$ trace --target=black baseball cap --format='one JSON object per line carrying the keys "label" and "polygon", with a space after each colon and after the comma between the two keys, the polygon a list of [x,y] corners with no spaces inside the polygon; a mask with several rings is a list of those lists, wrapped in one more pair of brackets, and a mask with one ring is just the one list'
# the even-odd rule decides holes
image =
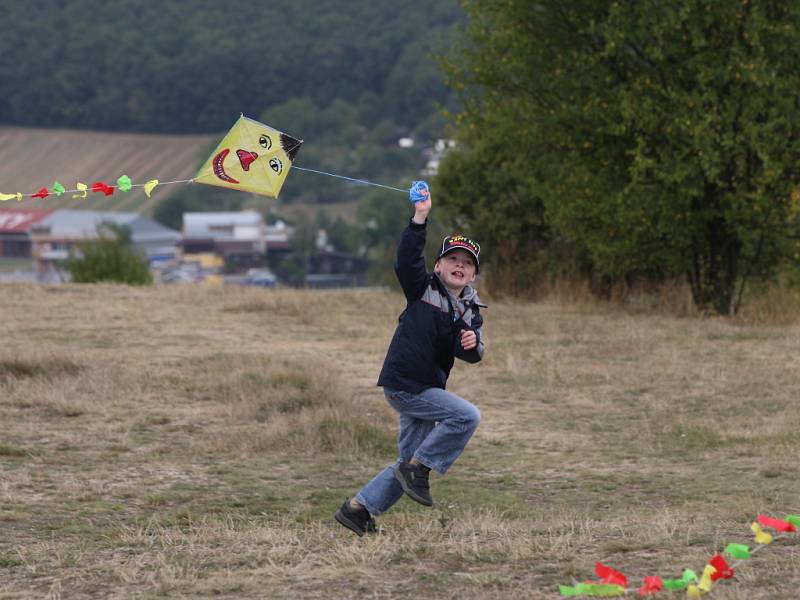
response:
{"label": "black baseball cap", "polygon": [[451,251],[458,249],[462,249],[467,251],[474,257],[476,269],[476,274],[479,270],[479,264],[480,244],[471,239],[459,234],[445,237],[442,243],[437,259],[438,260]]}

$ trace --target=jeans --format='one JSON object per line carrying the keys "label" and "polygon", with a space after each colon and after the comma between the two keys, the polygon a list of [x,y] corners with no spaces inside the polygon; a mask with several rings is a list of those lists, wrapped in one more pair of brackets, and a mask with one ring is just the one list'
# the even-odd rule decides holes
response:
{"label": "jeans", "polygon": [[403,489],[393,474],[397,465],[414,457],[422,464],[443,475],[462,452],[480,422],[480,412],[473,404],[455,394],[439,388],[429,388],[416,394],[384,388],[384,392],[388,402],[400,415],[400,428],[398,440],[399,458],[380,472],[356,495],[355,500],[376,516],[386,511],[402,497]]}

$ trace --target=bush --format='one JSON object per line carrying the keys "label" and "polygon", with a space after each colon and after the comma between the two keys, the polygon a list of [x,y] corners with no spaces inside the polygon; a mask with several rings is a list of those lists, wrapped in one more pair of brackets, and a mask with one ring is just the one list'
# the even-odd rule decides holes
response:
{"label": "bush", "polygon": [[78,245],[79,257],[70,259],[67,263],[73,281],[77,283],[110,282],[124,283],[132,285],[142,285],[151,284],[153,280],[147,262],[132,245],[129,229],[112,223],[101,223],[97,229],[99,235],[98,239],[85,242]]}

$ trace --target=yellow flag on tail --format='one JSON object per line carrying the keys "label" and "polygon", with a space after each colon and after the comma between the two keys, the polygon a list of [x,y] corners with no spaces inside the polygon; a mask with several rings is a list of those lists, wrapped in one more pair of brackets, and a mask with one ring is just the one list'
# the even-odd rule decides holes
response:
{"label": "yellow flag on tail", "polygon": [[303,142],[257,121],[247,118],[242,115],[222,140],[199,171],[195,178],[196,182],[256,193],[277,198],[295,157]]}

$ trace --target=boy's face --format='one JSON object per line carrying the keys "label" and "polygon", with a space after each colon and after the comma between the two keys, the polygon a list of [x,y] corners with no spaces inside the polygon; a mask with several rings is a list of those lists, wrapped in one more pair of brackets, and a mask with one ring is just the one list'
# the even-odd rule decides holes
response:
{"label": "boy's face", "polygon": [[470,284],[475,280],[476,272],[476,268],[473,256],[465,250],[459,249],[455,249],[442,256],[435,264],[434,269],[444,284],[453,291],[460,293],[466,285]]}

